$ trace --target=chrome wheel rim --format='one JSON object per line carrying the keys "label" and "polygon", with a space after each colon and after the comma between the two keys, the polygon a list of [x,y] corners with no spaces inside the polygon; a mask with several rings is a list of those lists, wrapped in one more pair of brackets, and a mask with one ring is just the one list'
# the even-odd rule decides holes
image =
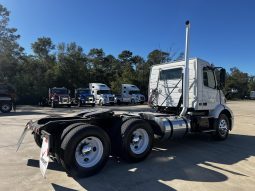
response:
{"label": "chrome wheel rim", "polygon": [[140,154],[144,152],[147,148],[149,144],[149,136],[147,132],[146,131],[146,130],[140,128],[136,130],[135,130],[132,135],[132,138],[130,144],[130,148],[132,152],[136,154]]}
{"label": "chrome wheel rim", "polygon": [[225,119],[221,119],[219,123],[219,133],[223,136],[225,136],[226,135],[228,131],[228,127],[227,123]]}
{"label": "chrome wheel rim", "polygon": [[75,153],[75,157],[76,161],[79,165],[83,167],[88,168],[95,166],[101,159],[103,154],[103,145],[100,139],[96,137],[92,136],[84,138],[82,141],[80,141],[76,148]]}

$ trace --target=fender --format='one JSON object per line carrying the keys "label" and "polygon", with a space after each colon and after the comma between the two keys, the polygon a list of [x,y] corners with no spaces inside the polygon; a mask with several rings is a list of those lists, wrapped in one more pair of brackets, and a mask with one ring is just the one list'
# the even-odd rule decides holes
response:
{"label": "fender", "polygon": [[209,116],[211,116],[216,119],[218,118],[221,113],[223,113],[227,115],[229,117],[231,125],[230,130],[232,130],[234,126],[234,115],[232,111],[228,106],[220,104],[221,105],[217,105],[214,109],[209,111]]}

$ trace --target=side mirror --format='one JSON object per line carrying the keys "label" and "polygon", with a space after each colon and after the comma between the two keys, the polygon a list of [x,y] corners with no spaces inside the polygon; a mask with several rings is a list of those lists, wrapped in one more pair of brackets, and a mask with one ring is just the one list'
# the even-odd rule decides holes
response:
{"label": "side mirror", "polygon": [[221,89],[223,89],[225,86],[226,74],[226,70],[225,69],[221,69],[220,72],[220,77],[219,84],[220,82],[219,87]]}

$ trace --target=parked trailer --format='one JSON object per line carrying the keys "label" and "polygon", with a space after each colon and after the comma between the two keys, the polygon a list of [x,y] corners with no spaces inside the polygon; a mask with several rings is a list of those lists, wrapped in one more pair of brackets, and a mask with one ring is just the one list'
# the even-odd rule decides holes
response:
{"label": "parked trailer", "polygon": [[145,101],[145,96],[140,93],[140,89],[136,86],[132,84],[121,84],[121,95],[120,93],[117,97],[116,95],[116,102],[119,104],[124,103],[128,104],[130,103],[135,104],[140,103],[138,104],[143,104]]}
{"label": "parked trailer", "polygon": [[132,162],[136,162],[144,160],[150,153],[152,149],[155,137],[157,137],[162,141],[181,136],[182,137],[189,133],[199,132],[210,133],[216,140],[224,140],[228,137],[229,131],[233,129],[234,123],[234,117],[231,111],[226,105],[224,96],[222,92],[225,80],[225,70],[221,68],[215,68],[208,63],[199,59],[188,59],[189,21],[186,24],[186,40],[185,61],[180,61],[162,64],[152,67],[150,77],[149,90],[150,104],[158,110],[157,112],[148,112],[126,113],[118,114],[113,111],[104,109],[85,110],[71,117],[46,117],[33,122],[28,122],[18,144],[20,145],[27,131],[32,130],[36,143],[41,147],[40,164],[41,171],[45,174],[48,162],[50,157],[59,162],[65,169],[69,173],[74,176],[90,176],[100,171],[107,161],[110,155],[120,156],[127,161]]}

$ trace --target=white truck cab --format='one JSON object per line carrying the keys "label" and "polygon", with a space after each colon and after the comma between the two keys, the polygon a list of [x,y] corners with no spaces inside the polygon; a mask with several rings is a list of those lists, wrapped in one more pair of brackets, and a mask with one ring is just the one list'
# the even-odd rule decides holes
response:
{"label": "white truck cab", "polygon": [[89,86],[90,89],[92,94],[94,95],[95,99],[95,103],[101,105],[114,105],[115,101],[113,94],[112,94],[110,89],[106,84],[98,83],[90,83]]}
{"label": "white truck cab", "polygon": [[[196,110],[213,110],[219,105],[225,105],[225,98],[223,92],[219,88],[219,70],[207,62],[201,59],[197,58],[189,59],[189,103],[188,108]],[[154,97],[151,100],[151,104],[160,108],[173,108],[178,106],[182,107],[183,82],[182,81],[184,68],[185,66],[185,61],[176,61],[152,66],[150,75],[149,86],[149,95]]]}
{"label": "white truck cab", "polygon": [[134,103],[132,104],[138,103],[143,104],[145,100],[145,96],[140,93],[140,89],[136,86],[132,84],[122,84],[121,92],[122,102],[127,103]]}
{"label": "white truck cab", "polygon": [[[233,113],[226,105],[226,100],[222,90],[221,91],[225,79],[224,75],[225,71],[223,68],[215,67],[203,60],[198,58],[193,58],[188,61],[189,76],[188,77],[188,95],[186,115],[202,115],[203,117],[217,119],[222,112],[229,116],[229,120],[233,128]],[[185,60],[170,62],[152,66],[150,74],[148,96],[149,94],[149,104],[160,112],[168,113],[182,116],[181,115],[184,105],[183,94],[185,86],[184,80]]]}

